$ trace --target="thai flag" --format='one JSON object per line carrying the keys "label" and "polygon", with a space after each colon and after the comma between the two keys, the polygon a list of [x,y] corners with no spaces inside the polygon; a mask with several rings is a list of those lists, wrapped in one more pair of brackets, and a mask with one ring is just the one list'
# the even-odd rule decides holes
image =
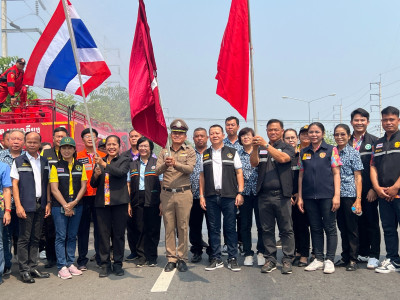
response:
{"label": "thai flag", "polygon": [[[71,42],[63,7],[61,0],[59,4],[33,51],[29,60],[25,73],[23,83],[27,85],[64,91],[68,93],[82,96],[78,75],[72,49]],[[103,57],[86,27],[74,8],[71,3],[67,0],[67,8],[72,24],[77,46],[77,54],[79,61],[86,96],[105,81],[111,74],[110,70],[105,62]]]}

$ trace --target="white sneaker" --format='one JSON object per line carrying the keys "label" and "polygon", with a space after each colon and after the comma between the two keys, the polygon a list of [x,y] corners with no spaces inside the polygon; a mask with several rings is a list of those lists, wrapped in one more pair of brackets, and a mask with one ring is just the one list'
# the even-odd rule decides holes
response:
{"label": "white sneaker", "polygon": [[257,264],[258,266],[262,266],[264,265],[266,261],[264,255],[262,253],[258,253],[257,256]]}
{"label": "white sneaker", "polygon": [[357,259],[358,259],[359,262],[368,262],[369,258],[368,256],[364,256],[358,255]]}
{"label": "white sneaker", "polygon": [[381,266],[376,268],[375,271],[375,272],[380,273],[387,274],[385,273],[396,272],[394,271],[400,272],[400,265],[395,264],[395,263],[390,261],[390,259],[385,259],[381,264]]}
{"label": "white sneaker", "polygon": [[379,260],[373,257],[371,257],[368,259],[367,268],[368,269],[374,269],[378,267],[379,267]]}
{"label": "white sneaker", "polygon": [[43,260],[46,259],[46,251],[44,250],[40,252],[39,257],[39,258]]}
{"label": "white sneaker", "polygon": [[306,271],[313,271],[320,270],[324,268],[324,263],[316,259],[314,259],[308,266],[303,269]]}
{"label": "white sneaker", "polygon": [[322,271],[326,274],[331,274],[335,272],[335,268],[333,263],[332,261],[328,259],[329,260],[325,260],[324,265],[324,271]]}
{"label": "white sneaker", "polygon": [[253,266],[253,256],[246,256],[244,261],[244,265],[247,266]]}

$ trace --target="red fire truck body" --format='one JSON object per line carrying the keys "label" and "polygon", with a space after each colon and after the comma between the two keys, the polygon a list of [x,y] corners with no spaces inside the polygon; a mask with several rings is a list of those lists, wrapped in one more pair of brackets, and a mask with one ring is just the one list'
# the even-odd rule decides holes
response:
{"label": "red fire truck body", "polygon": [[[42,142],[48,142],[52,144],[52,133],[54,129],[60,126],[65,128],[70,132],[70,136],[75,139],[78,151],[82,150],[84,147],[80,134],[82,130],[89,127],[86,115],[74,110],[73,107],[66,106],[51,99],[37,99],[35,100],[28,100],[28,105],[13,107],[11,112],[4,112],[0,113],[0,139],[2,139],[2,135],[6,130],[20,129],[25,132],[34,131],[40,133],[42,137]],[[121,151],[129,150],[129,140],[126,132],[118,132],[108,123],[104,122],[100,122],[94,119],[91,119],[92,128],[97,130],[99,134],[99,138],[105,138],[109,135],[113,134],[119,136],[121,140]]]}

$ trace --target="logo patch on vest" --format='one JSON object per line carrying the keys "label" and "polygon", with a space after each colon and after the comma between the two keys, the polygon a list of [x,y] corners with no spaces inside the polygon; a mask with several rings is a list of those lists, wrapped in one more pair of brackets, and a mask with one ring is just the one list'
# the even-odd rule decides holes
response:
{"label": "logo patch on vest", "polygon": [[260,150],[259,154],[262,155],[267,155],[268,154],[268,150]]}
{"label": "logo patch on vest", "polygon": [[399,148],[400,146],[400,142],[399,141],[394,144],[395,148]]}
{"label": "logo patch on vest", "polygon": [[22,167],[29,167],[32,166],[28,163],[22,163]]}
{"label": "logo patch on vest", "polygon": [[307,153],[304,153],[302,160],[306,160],[311,159],[311,154]]}
{"label": "logo patch on vest", "polygon": [[365,147],[366,150],[370,150],[372,148],[371,145],[372,144],[366,144]]}
{"label": "logo patch on vest", "polygon": [[76,165],[75,169],[78,171],[82,171],[82,166],[78,165]]}
{"label": "logo patch on vest", "polygon": [[64,168],[57,168],[57,172],[64,172]]}
{"label": "logo patch on vest", "polygon": [[227,156],[228,158],[232,159],[233,158],[233,154],[232,153],[228,153]]}
{"label": "logo patch on vest", "polygon": [[326,153],[321,153],[319,154],[320,158],[325,158],[326,157]]}
{"label": "logo patch on vest", "polygon": [[156,170],[154,169],[157,167],[153,166],[151,168],[152,170]]}
{"label": "logo patch on vest", "polygon": [[379,143],[381,144],[377,144],[376,148],[379,149],[377,148],[382,148],[383,147],[383,143]]}
{"label": "logo patch on vest", "polygon": [[52,160],[52,157],[49,157],[46,159],[51,160]]}

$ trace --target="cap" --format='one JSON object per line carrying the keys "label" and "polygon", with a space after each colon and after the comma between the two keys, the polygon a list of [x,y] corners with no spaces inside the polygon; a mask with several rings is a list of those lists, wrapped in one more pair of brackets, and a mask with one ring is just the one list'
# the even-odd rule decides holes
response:
{"label": "cap", "polygon": [[299,132],[299,134],[306,131],[307,133],[308,131],[309,125],[305,125],[302,127],[301,128]]}
{"label": "cap", "polygon": [[17,59],[16,63],[24,63],[25,64],[26,63],[25,59],[21,58]]}
{"label": "cap", "polygon": [[106,139],[101,139],[98,144],[98,148],[103,147],[105,147],[106,143]]}
{"label": "cap", "polygon": [[60,143],[60,147],[67,145],[68,145],[72,146],[76,148],[76,144],[73,138],[69,137],[66,137],[62,138],[62,139]]}
{"label": "cap", "polygon": [[188,130],[189,129],[186,123],[181,119],[174,119],[170,125],[171,132],[172,131],[178,132],[182,132],[186,133]]}

